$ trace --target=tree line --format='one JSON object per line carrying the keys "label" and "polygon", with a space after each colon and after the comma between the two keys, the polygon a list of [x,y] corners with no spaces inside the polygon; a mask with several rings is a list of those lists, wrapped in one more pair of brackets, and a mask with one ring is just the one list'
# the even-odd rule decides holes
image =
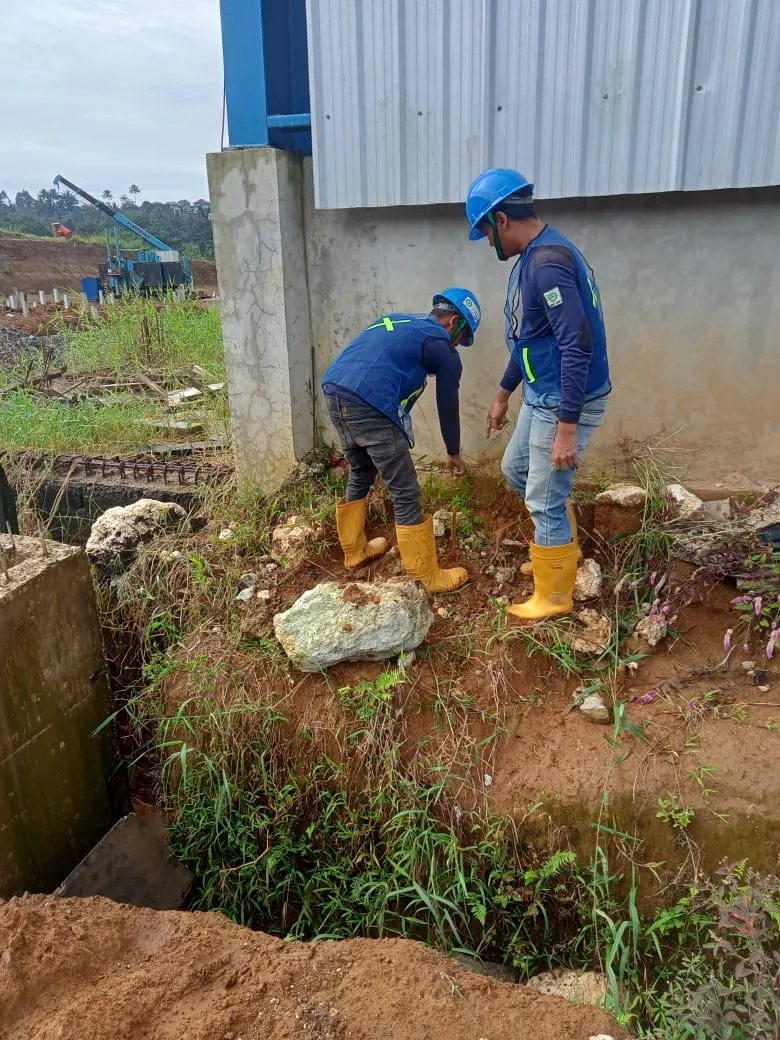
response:
{"label": "tree line", "polygon": [[[185,199],[174,202],[136,202],[141,188],[131,183],[127,194],[121,194],[116,202],[109,188],[100,193],[103,200],[174,248],[193,258],[213,260],[214,254],[209,203],[202,199],[192,202]],[[35,195],[25,189],[12,196],[0,189],[0,230],[44,236],[52,236],[51,223],[60,222],[73,231],[75,237],[102,236],[106,226],[113,229],[116,225],[107,215],[90,204],[83,202],[72,192],[42,189]],[[138,239],[129,233],[121,233],[121,245],[126,248],[142,248]]]}

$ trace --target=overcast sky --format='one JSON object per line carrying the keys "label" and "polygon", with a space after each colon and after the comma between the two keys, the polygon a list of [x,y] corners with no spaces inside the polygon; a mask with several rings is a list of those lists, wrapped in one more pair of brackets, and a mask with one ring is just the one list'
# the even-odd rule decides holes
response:
{"label": "overcast sky", "polygon": [[141,189],[140,201],[208,198],[204,154],[219,150],[222,107],[222,64],[218,0],[0,0],[0,187],[11,195],[24,188],[36,193],[59,173],[95,194],[109,187],[118,198],[134,181]]}

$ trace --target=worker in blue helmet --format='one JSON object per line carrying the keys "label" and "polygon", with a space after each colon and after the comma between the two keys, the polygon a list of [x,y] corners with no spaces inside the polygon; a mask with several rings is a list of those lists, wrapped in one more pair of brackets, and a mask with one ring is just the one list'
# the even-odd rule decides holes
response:
{"label": "worker in blue helmet", "polygon": [[428,376],[435,376],[440,427],[446,447],[450,472],[459,477],[466,471],[460,454],[459,387],[463,365],[456,347],[472,345],[482,317],[476,296],[464,288],[453,288],[434,295],[430,314],[390,313],[377,318],[340,352],[322,377],[331,419],[351,469],[344,500],[337,505],[337,529],[347,568],[354,568],[383,554],[388,547],[385,538],[366,539],[366,498],[378,473],[393,500],[399,552],[408,576],[421,581],[430,592],[450,591],[466,583],[468,576],[464,568],[441,569],[438,565],[432,518],[423,516],[420,488],[410,450],[414,443],[410,411],[425,388]]}
{"label": "worker in blue helmet", "polygon": [[534,539],[530,548],[531,562],[522,569],[533,574],[535,592],[528,601],[510,606],[510,614],[530,621],[571,610],[579,555],[575,514],[569,498],[575,471],[596,429],[603,422],[611,386],[601,297],[592,268],[575,245],[536,216],[532,184],[521,173],[508,169],[489,169],[471,184],[466,202],[471,241],[486,238],[500,260],[517,259],[510,274],[505,310],[507,346],[511,355],[486,420],[487,437],[506,426],[509,396],[522,384],[523,403],[516,426],[502,460],[503,475],[524,500],[534,525]]}

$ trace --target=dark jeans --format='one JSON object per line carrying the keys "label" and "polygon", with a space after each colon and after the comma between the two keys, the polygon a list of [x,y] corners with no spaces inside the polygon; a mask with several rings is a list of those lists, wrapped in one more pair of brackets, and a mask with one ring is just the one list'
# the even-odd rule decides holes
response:
{"label": "dark jeans", "polygon": [[340,440],[341,448],[351,468],[345,496],[347,503],[365,498],[379,473],[392,498],[396,524],[403,526],[418,525],[422,520],[421,493],[407,438],[397,426],[374,408],[340,397],[327,395],[331,420]]}

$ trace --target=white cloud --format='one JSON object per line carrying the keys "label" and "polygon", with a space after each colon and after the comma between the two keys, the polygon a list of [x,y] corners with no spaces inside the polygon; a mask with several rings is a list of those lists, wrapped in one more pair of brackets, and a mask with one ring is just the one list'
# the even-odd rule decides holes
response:
{"label": "white cloud", "polygon": [[133,4],[116,0],[9,0],[5,1],[0,19],[0,184],[10,195],[23,188],[33,191],[49,186],[58,172],[96,194],[108,187],[118,196],[134,181],[142,188],[141,198],[164,200],[207,197],[205,153],[219,149],[223,85],[218,0],[158,0]]}

